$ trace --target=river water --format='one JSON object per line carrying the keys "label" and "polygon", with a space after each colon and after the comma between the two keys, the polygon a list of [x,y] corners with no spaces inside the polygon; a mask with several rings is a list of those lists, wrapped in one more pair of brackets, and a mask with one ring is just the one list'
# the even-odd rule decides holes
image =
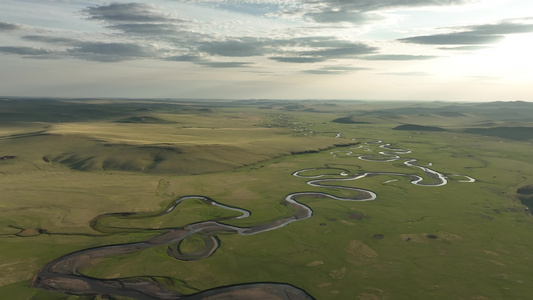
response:
{"label": "river water", "polygon": [[[402,160],[405,166],[422,170],[428,179],[415,174],[384,172],[366,172],[350,175],[348,170],[337,168],[312,168],[295,171],[292,176],[308,179],[307,184],[311,186],[350,191],[353,195],[349,197],[339,197],[328,193],[316,192],[297,192],[287,195],[284,199],[285,204],[293,208],[294,214],[265,224],[243,227],[234,226],[222,223],[225,219],[192,223],[185,226],[167,230],[158,235],[147,240],[128,244],[111,245],[88,249],[72,253],[57,259],[47,264],[41,269],[32,282],[33,287],[45,289],[67,294],[90,295],[115,295],[141,299],[264,299],[268,296],[274,299],[289,299],[296,300],[313,298],[303,290],[290,284],[265,282],[244,284],[217,288],[190,295],[182,295],[167,287],[155,278],[151,277],[103,279],[86,276],[81,273],[80,269],[89,265],[95,259],[131,253],[157,246],[168,245],[168,255],[175,259],[191,261],[204,259],[214,254],[216,249],[220,246],[216,234],[231,233],[245,236],[259,234],[286,226],[293,222],[300,221],[312,217],[313,210],[296,199],[306,196],[325,198],[337,201],[373,201],[379,196],[374,192],[366,189],[336,185],[349,181],[354,181],[373,176],[401,176],[407,178],[414,185],[430,187],[438,187],[448,184],[447,176],[426,166],[417,165],[417,160],[412,158],[402,158],[401,155],[410,154],[409,150],[393,148],[381,141],[367,142],[366,146],[378,146],[385,150],[376,155],[356,155],[354,150],[362,150],[361,146],[342,151],[331,151],[332,156],[349,155],[362,160],[378,162],[388,162]],[[161,216],[171,212],[184,201],[195,199],[220,208],[237,212],[241,215],[230,219],[243,219],[251,215],[249,211],[220,203],[205,196],[191,195],[177,199],[161,212],[145,218]],[[199,232],[204,238],[205,248],[193,253],[183,254],[179,251],[179,244],[186,238]],[[103,232],[113,231],[113,228],[103,228],[98,222],[100,215],[91,222],[93,229]],[[107,216],[138,217],[133,212],[125,214],[105,214]],[[463,175],[452,174],[456,176],[464,176],[465,179],[458,182],[475,182],[473,178]]]}

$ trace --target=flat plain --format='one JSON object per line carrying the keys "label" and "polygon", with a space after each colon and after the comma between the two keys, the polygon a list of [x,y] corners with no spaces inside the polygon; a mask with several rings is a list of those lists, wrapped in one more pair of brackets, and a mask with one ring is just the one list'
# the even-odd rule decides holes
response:
{"label": "flat plain", "polygon": [[[42,99],[1,98],[0,107],[0,294],[12,299],[96,299],[159,298],[222,299],[223,295],[201,294],[222,287],[273,283],[290,285],[310,299],[529,299],[533,292],[532,217],[527,206],[532,203],[533,167],[533,103],[519,101],[486,103],[240,100]],[[100,293],[94,286],[120,283],[122,288]],[[113,254],[109,249],[124,249],[124,245],[134,245],[136,249]],[[241,299],[253,298],[254,286],[240,294]],[[63,257],[70,267],[56,267]],[[375,194],[375,199],[364,198],[366,191]],[[286,200],[292,194],[299,205]],[[127,294],[136,289],[140,296]],[[304,216],[305,207],[313,212]],[[188,230],[186,235],[170,238]],[[209,229],[191,229],[208,225]]]}

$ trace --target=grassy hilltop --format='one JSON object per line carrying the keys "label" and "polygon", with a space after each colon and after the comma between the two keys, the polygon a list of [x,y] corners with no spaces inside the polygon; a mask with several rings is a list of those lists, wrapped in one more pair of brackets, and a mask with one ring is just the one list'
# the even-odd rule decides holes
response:
{"label": "grassy hilltop", "polygon": [[[177,245],[159,245],[127,254],[111,255],[88,261],[79,267],[80,275],[98,279],[147,278],[184,295],[224,286],[256,282],[288,283],[319,299],[528,299],[532,293],[533,245],[533,219],[526,205],[531,204],[533,123],[533,104],[524,102],[446,103],[339,101],[220,101],[84,99],[23,99],[1,98],[0,103],[0,267],[0,294],[12,299],[99,299],[98,295],[67,294],[32,287],[32,280],[46,264],[72,252],[103,246],[144,241],[188,224],[210,220],[241,227],[271,223],[295,215],[294,208],[283,201],[288,194],[299,192],[319,192],[341,197],[354,197],[354,191],[333,186],[367,189],[377,194],[375,201],[341,201],[314,195],[300,196],[297,200],[313,209],[313,216],[274,230],[248,236],[221,232],[215,235],[219,246],[211,256],[196,260],[178,260],[168,256],[168,247],[178,247],[179,253],[194,256],[212,243],[203,234],[193,234]],[[368,172],[420,175],[428,185],[439,181],[423,170],[403,164],[406,159],[418,159],[415,164],[438,171],[446,177],[446,186],[419,186],[409,182],[409,177],[398,175],[374,175],[355,180],[331,182],[318,187],[306,184],[311,178],[293,176],[293,171],[309,169],[305,175],[340,179]],[[159,216],[174,200],[187,195],[202,195],[228,206],[252,212],[248,218],[234,219],[240,213],[194,200],[185,201],[167,214]],[[406,149],[393,161],[389,149]]]}

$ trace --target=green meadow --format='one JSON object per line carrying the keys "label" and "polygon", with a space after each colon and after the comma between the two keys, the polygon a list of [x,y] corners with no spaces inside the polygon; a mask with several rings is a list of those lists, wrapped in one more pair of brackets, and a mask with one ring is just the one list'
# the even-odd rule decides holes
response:
{"label": "green meadow", "polygon": [[[374,201],[342,201],[310,195],[296,198],[314,211],[312,217],[250,236],[226,232],[213,234],[220,245],[212,255],[198,260],[186,261],[168,257],[168,247],[177,247],[183,255],[201,251],[210,243],[203,232],[191,235],[181,242],[151,247],[131,253],[96,258],[80,267],[79,275],[98,279],[149,278],[180,294],[187,295],[223,286],[262,282],[288,283],[305,291],[315,299],[527,299],[533,294],[533,238],[533,219],[528,207],[520,201],[533,183],[533,103],[519,102],[466,103],[421,102],[216,100],[23,99],[0,98],[0,187],[0,295],[10,299],[123,299],[113,295],[63,293],[33,287],[32,280],[46,264],[68,254],[85,249],[144,241],[185,225],[211,220],[239,227],[267,224],[294,215],[294,208],[283,201],[288,194],[299,192],[319,192],[341,197],[354,197],[358,192],[334,186],[366,189],[378,194]],[[446,175],[446,186],[418,186],[401,174],[421,176],[428,185],[437,181],[421,169],[403,164],[406,159],[417,159],[416,164]],[[317,187],[306,183],[313,178],[293,177],[293,172],[306,169],[308,176],[325,174],[324,178],[339,179],[369,172],[395,173],[327,183]],[[202,195],[227,206],[251,212],[249,217],[237,219],[239,212],[210,205],[196,199],[185,200],[168,213],[162,215],[180,196]],[[393,162],[380,152],[394,151],[379,146],[390,143],[389,148],[411,150]],[[358,159],[363,155],[381,159],[382,161]]]}

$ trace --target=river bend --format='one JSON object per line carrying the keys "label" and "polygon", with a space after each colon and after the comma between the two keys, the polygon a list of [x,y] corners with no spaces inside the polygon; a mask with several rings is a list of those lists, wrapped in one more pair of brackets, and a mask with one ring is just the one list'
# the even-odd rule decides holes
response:
{"label": "river bend", "polygon": [[[344,182],[380,175],[406,177],[413,185],[438,187],[447,184],[446,176],[435,170],[416,164],[417,160],[410,158],[401,158],[401,156],[412,151],[394,148],[380,141],[365,143],[369,145],[376,145],[385,150],[376,155],[358,155],[358,159],[379,162],[388,162],[403,159],[406,166],[420,169],[431,179],[426,184],[423,177],[413,174],[386,172],[366,172],[349,175],[347,170],[339,168],[312,168],[295,171],[292,176],[308,179],[307,184],[314,187],[352,191],[351,197],[341,197],[321,192],[297,192],[287,195],[284,199],[285,204],[293,207],[294,214],[268,223],[245,227],[232,226],[222,222],[229,219],[242,219],[250,216],[250,212],[240,208],[228,206],[204,196],[192,195],[179,198],[161,212],[148,217],[162,216],[171,212],[184,201],[195,199],[220,208],[239,212],[239,216],[195,223],[163,231],[158,235],[144,241],[125,244],[111,245],[88,249],[68,254],[45,265],[34,278],[31,286],[67,294],[88,295],[114,295],[140,299],[188,299],[192,300],[203,299],[259,299],[274,295],[279,299],[289,299],[296,300],[313,298],[300,288],[284,283],[251,283],[217,288],[188,295],[180,294],[165,286],[156,278],[148,276],[133,278],[100,279],[83,275],[79,270],[83,267],[89,265],[92,260],[117,255],[126,254],[157,246],[167,245],[167,254],[173,258],[186,261],[201,260],[214,254],[219,245],[216,234],[231,233],[245,236],[258,234],[286,226],[293,222],[307,219],[313,215],[313,210],[297,200],[301,197],[319,197],[339,201],[371,201],[377,199],[377,194],[369,190],[339,185]],[[197,233],[201,233],[205,247],[193,253],[182,254],[179,249],[179,244],[186,238]],[[91,223],[91,228],[104,233],[113,232],[113,228],[102,228],[98,221],[105,216],[135,217],[136,213],[111,213],[96,217]],[[354,155],[353,150],[361,149],[360,145],[347,151],[336,151],[330,152],[336,156],[340,153],[347,155]],[[454,174],[454,176],[464,176],[465,179],[458,182],[475,182],[470,176]],[[128,230],[125,228],[114,228],[122,230]]]}

